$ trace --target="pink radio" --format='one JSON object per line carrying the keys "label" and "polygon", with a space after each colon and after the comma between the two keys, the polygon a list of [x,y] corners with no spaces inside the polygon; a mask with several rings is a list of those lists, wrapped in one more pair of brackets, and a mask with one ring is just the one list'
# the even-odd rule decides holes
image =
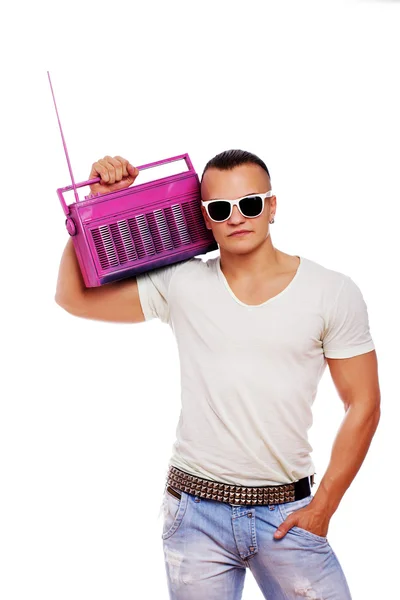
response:
{"label": "pink radio", "polygon": [[[101,181],[97,178],[79,183],[75,183],[62,130],[49,73],[47,71],[71,179],[73,184],[56,190],[66,217],[66,227],[73,240],[74,248],[86,287],[94,287],[126,278],[170,264],[182,261],[219,248],[211,232],[206,228],[201,209],[200,182],[187,153],[137,167],[138,171],[184,159],[189,170],[120,190],[80,200],[76,189]],[[67,205],[62,193],[74,190],[76,202]]]}

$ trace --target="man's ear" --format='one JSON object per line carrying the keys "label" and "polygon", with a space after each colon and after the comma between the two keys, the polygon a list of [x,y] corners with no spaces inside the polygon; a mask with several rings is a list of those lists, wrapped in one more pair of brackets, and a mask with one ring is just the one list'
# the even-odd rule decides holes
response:
{"label": "man's ear", "polygon": [[208,215],[204,207],[201,204],[201,210],[203,215],[203,219],[204,219],[207,229],[211,230],[211,226],[210,221],[208,217]]}

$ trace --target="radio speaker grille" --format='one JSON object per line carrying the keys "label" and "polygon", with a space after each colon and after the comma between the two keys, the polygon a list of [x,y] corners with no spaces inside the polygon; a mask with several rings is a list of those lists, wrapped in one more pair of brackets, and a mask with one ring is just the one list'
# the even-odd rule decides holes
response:
{"label": "radio speaker grille", "polygon": [[203,220],[198,199],[136,215],[113,223],[101,225],[90,230],[99,263],[104,270],[135,262],[143,258],[152,256],[196,242],[207,239],[208,233]]}

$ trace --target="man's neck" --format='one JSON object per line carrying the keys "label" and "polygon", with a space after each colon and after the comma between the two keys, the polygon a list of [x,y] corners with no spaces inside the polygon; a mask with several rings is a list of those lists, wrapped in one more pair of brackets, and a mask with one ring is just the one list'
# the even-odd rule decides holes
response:
{"label": "man's neck", "polygon": [[259,278],[262,280],[273,275],[289,269],[293,266],[294,257],[284,253],[274,248],[269,235],[264,244],[249,253],[244,254],[227,252],[226,250],[220,248],[220,267],[225,276],[235,281],[244,280],[255,280]]}

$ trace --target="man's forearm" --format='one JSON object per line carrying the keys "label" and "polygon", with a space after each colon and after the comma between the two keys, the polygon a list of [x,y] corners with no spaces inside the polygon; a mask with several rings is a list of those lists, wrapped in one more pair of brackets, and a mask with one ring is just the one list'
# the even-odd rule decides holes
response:
{"label": "man's forearm", "polygon": [[372,413],[359,403],[354,403],[349,407],[343,420],[333,445],[330,462],[314,496],[313,505],[316,508],[320,507],[325,510],[332,516],[336,510],[345,492],[349,487],[360,467],[366,455],[380,418],[380,411],[375,409]]}

